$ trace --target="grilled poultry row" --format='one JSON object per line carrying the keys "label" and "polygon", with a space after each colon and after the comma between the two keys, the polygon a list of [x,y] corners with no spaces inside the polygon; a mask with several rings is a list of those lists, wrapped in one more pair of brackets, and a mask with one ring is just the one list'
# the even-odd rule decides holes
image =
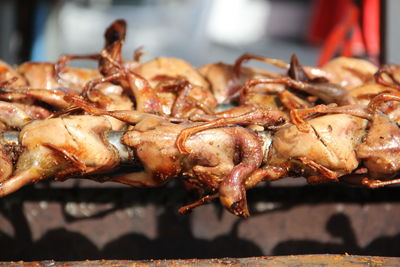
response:
{"label": "grilled poultry row", "polygon": [[[136,51],[133,61],[123,61],[121,53],[125,35],[125,21],[117,20],[105,31],[106,46],[99,54],[76,56],[63,55],[57,63],[26,63],[15,69],[3,63],[0,75],[0,118],[2,130],[0,140],[0,195],[5,196],[27,184],[54,177],[59,180],[75,177],[84,177],[102,182],[111,181],[137,186],[159,186],[174,178],[178,178],[199,191],[203,197],[196,202],[180,209],[182,213],[218,197],[229,212],[245,217],[249,215],[246,200],[246,190],[265,180],[275,180],[290,176],[305,177],[309,183],[340,181],[374,187],[397,183],[396,177],[400,164],[396,151],[400,148],[400,131],[397,125],[399,118],[398,67],[391,66],[376,67],[367,61],[349,58],[338,58],[321,68],[303,67],[294,55],[289,64],[282,61],[248,54],[242,56],[233,64],[218,63],[205,65],[198,70],[182,60],[171,58],[160,58],[144,63],[140,62],[141,50]],[[98,60],[100,70],[78,69],[68,67],[68,62],[75,59]],[[269,71],[241,66],[247,60],[259,60],[282,69],[287,73]],[[216,112],[219,104],[227,104],[234,106],[227,110]],[[132,172],[122,174],[120,165],[130,165]]]}

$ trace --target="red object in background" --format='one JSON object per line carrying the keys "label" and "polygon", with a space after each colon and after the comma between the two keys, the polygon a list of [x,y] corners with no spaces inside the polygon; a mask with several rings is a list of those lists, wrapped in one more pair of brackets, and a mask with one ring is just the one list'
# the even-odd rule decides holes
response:
{"label": "red object in background", "polygon": [[337,22],[341,20],[346,9],[346,5],[348,4],[349,0],[326,1],[328,0],[313,0],[313,11],[311,23],[307,38],[310,43],[314,45],[318,45],[322,44],[325,39],[335,26]]}
{"label": "red object in background", "polygon": [[[316,0],[314,3],[314,12],[310,29],[307,38],[310,43],[317,45],[323,43],[323,45],[318,62],[318,66],[323,65],[333,57],[339,55],[344,56],[367,57],[372,61],[378,63],[380,48],[380,0],[363,0],[359,1],[345,0],[330,1],[328,0]],[[356,2],[360,5],[355,4]]]}
{"label": "red object in background", "polygon": [[362,20],[363,34],[365,41],[366,50],[368,55],[379,57],[380,51],[380,9],[381,5],[380,4],[380,0],[364,0],[362,8],[363,8],[363,15]]}

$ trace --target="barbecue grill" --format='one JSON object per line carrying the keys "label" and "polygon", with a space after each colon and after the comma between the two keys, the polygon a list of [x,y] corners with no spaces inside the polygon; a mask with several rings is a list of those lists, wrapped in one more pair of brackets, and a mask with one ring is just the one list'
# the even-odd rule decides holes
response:
{"label": "barbecue grill", "polygon": [[[370,189],[333,184],[310,186],[300,179],[287,179],[251,189],[248,193],[249,208],[252,215],[249,219],[241,219],[227,212],[217,202],[197,208],[190,214],[182,216],[177,211],[183,205],[188,204],[193,196],[178,183],[173,182],[162,188],[135,188],[108,183],[100,184],[87,180],[71,179],[65,182],[45,182],[27,187],[0,200],[0,266],[6,266],[17,261],[31,262],[32,266],[195,266],[303,266],[321,265],[332,266],[377,266],[382,265],[395,266],[400,264],[400,260],[396,257],[400,256],[400,208],[400,196],[398,187]],[[381,8],[388,8],[383,3]]]}

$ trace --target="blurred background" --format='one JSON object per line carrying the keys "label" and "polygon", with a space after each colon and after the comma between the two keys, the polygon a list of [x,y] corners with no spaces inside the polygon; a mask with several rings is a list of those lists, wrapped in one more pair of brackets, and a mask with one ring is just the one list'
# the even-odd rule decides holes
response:
{"label": "blurred background", "polygon": [[[41,0],[1,0],[0,5],[0,58],[12,64],[30,60],[37,61],[55,61],[61,53],[79,54],[99,52],[103,45],[103,34],[106,27],[116,18],[124,18],[128,23],[128,32],[124,52],[127,59],[131,58],[135,47],[144,46],[146,60],[159,56],[169,56],[182,58],[197,66],[216,61],[232,62],[242,53],[249,52],[269,57],[288,59],[292,53],[297,53],[304,64],[316,65],[321,52],[321,47],[337,26],[345,22],[347,14],[347,5],[350,1],[363,6],[360,15],[361,27],[345,34],[353,36],[353,55],[360,56],[365,55],[362,44],[381,61],[388,55],[392,58],[397,59],[395,40],[396,11],[400,4],[392,0],[365,0],[361,1],[341,0],[337,1],[313,0],[298,1],[294,0],[168,0],[57,0],[53,1]],[[359,35],[360,29],[365,35]],[[344,40],[333,40],[338,43]],[[89,63],[79,62],[84,65]]]}
{"label": "blurred background", "polygon": [[[196,209],[191,215],[183,216],[177,213],[178,208],[190,201],[190,196],[179,185],[172,183],[163,188],[141,189],[112,184],[100,184],[88,181],[45,182],[30,186],[0,200],[0,261],[21,260],[29,261],[38,260],[133,259],[240,257],[298,254],[332,253],[385,256],[400,256],[400,195],[396,187],[371,190],[338,185],[307,186],[302,179],[285,179],[267,186],[258,187],[248,192],[252,217],[246,220],[240,219],[223,210],[218,202]],[[91,54],[100,51],[104,45],[103,35],[106,27],[115,19],[122,18],[129,24],[124,53],[125,59],[131,59],[136,48],[144,46],[144,61],[160,56],[179,57],[198,67],[207,63],[221,61],[232,64],[236,58],[246,52],[287,60],[295,52],[303,64],[312,65],[321,64],[321,58],[344,54],[369,58],[377,62],[400,62],[399,37],[396,33],[400,1],[390,0],[339,1],[309,0],[302,1],[288,0],[82,0],[67,1],[22,0],[0,0],[0,59],[12,64],[19,64],[25,61],[56,61],[61,54]],[[361,8],[355,25],[346,23],[350,14],[347,7],[351,1]],[[86,61],[73,61],[80,66],[96,67],[95,63]],[[345,41],[350,44],[351,50],[343,49]]]}

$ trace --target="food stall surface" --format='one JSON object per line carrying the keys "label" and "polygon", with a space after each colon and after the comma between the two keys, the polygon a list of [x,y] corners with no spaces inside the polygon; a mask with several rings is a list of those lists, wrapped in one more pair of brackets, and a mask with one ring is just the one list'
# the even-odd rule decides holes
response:
{"label": "food stall surface", "polygon": [[58,266],[69,267],[80,266],[84,267],[101,266],[123,267],[127,266],[134,267],[229,267],[241,266],[244,267],[248,266],[255,267],[279,267],[288,266],[301,267],[322,266],[326,267],[369,266],[398,266],[400,263],[400,258],[362,256],[342,255],[302,255],[300,256],[260,257],[244,258],[233,258],[211,259],[197,260],[199,259],[177,260],[149,260],[143,261],[105,260],[70,262],[57,262],[53,261],[31,262],[0,263],[0,266],[17,266],[36,267]]}

